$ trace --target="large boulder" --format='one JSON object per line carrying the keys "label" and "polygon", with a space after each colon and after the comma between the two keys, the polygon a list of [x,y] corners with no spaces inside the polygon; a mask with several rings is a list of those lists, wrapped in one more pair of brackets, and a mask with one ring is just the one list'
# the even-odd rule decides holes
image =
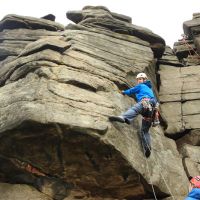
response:
{"label": "large boulder", "polygon": [[[23,24],[0,32],[1,41],[7,40],[15,34],[18,42],[22,41],[22,46],[14,52],[9,50],[1,56],[0,71],[0,100],[1,104],[0,113],[0,152],[1,156],[0,177],[1,182],[7,182],[31,185],[54,200],[83,198],[88,199],[136,199],[153,198],[152,186],[160,200],[172,196],[184,196],[187,192],[187,177],[175,141],[166,137],[161,127],[151,128],[152,142],[152,154],[147,160],[144,156],[140,138],[140,117],[130,125],[109,122],[108,116],[117,115],[123,112],[136,102],[134,98],[124,97],[120,91],[136,85],[135,78],[136,74],[142,71],[146,73],[153,84],[154,91],[158,96],[156,77],[156,60],[162,55],[165,44],[164,39],[147,29],[132,25],[129,17],[110,12],[107,8],[99,7],[85,7],[81,13],[71,12],[69,16],[79,24],[69,26],[64,30],[49,20],[41,19],[47,26],[46,30],[39,30],[37,26],[32,26],[31,30]],[[165,59],[163,63],[179,63],[171,52],[170,56]],[[170,93],[167,98],[166,103],[171,103]],[[188,104],[185,109],[185,118],[188,114]],[[160,76],[162,81],[162,66],[160,66]],[[165,96],[162,100],[164,110]],[[193,125],[188,122],[188,127]],[[167,120],[171,117],[166,115]],[[190,97],[185,96],[190,101]]]}
{"label": "large boulder", "polygon": [[111,32],[109,31],[120,33],[120,34],[131,35],[135,36],[150,43],[152,49],[154,53],[155,57],[161,57],[164,51],[165,47],[165,43],[164,39],[159,36],[148,29],[143,27],[138,26],[131,24],[131,18],[123,15],[116,15],[116,13],[114,13],[110,12],[107,8],[100,6],[92,7],[94,6],[87,6],[82,9],[82,11],[68,11],[67,13],[67,17],[71,20],[76,23],[92,29],[100,29],[101,31],[102,27],[106,32]]}

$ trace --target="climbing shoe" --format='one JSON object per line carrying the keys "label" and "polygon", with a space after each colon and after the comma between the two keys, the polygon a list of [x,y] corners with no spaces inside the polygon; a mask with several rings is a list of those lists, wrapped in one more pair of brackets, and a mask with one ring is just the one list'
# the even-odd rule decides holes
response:
{"label": "climbing shoe", "polygon": [[124,121],[125,119],[125,123],[130,124],[132,123],[127,119],[125,117]]}
{"label": "climbing shoe", "polygon": [[151,152],[148,148],[146,151],[145,149],[145,156],[148,158],[150,156]]}
{"label": "climbing shoe", "polygon": [[125,123],[125,119],[123,117],[119,116],[110,116],[109,119],[111,121],[117,121],[118,122]]}
{"label": "climbing shoe", "polygon": [[145,146],[144,149],[144,153],[147,158],[150,156],[151,152],[151,147]]}

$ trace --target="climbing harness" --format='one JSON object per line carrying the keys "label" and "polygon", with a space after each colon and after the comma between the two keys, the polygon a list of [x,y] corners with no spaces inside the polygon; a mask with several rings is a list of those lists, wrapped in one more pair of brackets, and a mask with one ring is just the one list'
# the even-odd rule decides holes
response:
{"label": "climbing harness", "polygon": [[142,114],[144,120],[147,121],[148,121],[152,122],[152,126],[154,127],[158,125],[159,123],[160,125],[159,118],[159,104],[157,101],[156,105],[154,105],[151,103],[149,98],[143,98],[141,102],[144,110],[143,112],[143,116]]}
{"label": "climbing harness", "polygon": [[150,99],[148,98],[143,98],[141,102],[141,103],[143,107],[143,109],[142,116],[145,121],[152,121],[152,117],[153,111],[152,113],[153,107],[151,103],[150,104]]}

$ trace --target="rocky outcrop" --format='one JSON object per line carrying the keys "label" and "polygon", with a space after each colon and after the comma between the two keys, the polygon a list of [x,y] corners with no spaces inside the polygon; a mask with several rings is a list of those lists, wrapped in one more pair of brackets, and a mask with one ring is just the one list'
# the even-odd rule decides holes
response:
{"label": "rocky outcrop", "polygon": [[[195,129],[199,128],[199,112],[198,110],[200,86],[198,84],[200,71],[198,66],[182,67],[176,67],[164,65],[160,65],[160,68],[159,72],[161,80],[160,95],[160,100],[162,103],[162,109],[163,109],[168,122],[168,127],[166,131],[169,134],[173,134],[183,132],[190,129]],[[173,118],[171,117],[173,113]]]}
{"label": "rocky outcrop", "polygon": [[[0,54],[0,100],[1,104],[0,127],[0,181],[9,183],[8,188],[24,184],[34,187],[41,195],[45,195],[43,199],[108,199],[150,199],[154,197],[152,186],[158,199],[181,199],[187,194],[187,176],[196,173],[198,169],[198,159],[192,154],[198,152],[198,147],[193,149],[193,137],[198,137],[191,130],[198,130],[198,110],[195,105],[198,105],[198,86],[195,81],[198,77],[195,66],[185,68],[185,63],[169,47],[165,47],[165,41],[148,29],[133,25],[130,17],[114,13],[102,6],[94,7],[88,6],[79,11],[71,11],[67,13],[67,17],[76,23],[64,27],[56,23],[51,15],[38,19],[13,15],[6,16],[0,24],[0,38],[2,50]],[[154,87],[154,91],[161,103],[161,115],[164,127],[160,126],[151,129],[152,141],[152,154],[147,160],[144,156],[140,140],[140,117],[129,126],[123,124],[108,122],[108,116],[117,115],[124,111],[134,103],[134,99],[122,95],[120,91],[135,85],[135,75],[142,71],[146,72]],[[32,200],[41,198],[32,196]],[[186,143],[190,137],[191,143]],[[194,87],[192,92],[190,86]]]}
{"label": "rocky outcrop", "polygon": [[[51,21],[53,20],[49,20],[47,16],[40,19],[36,18],[23,16],[15,15],[6,15],[2,20],[0,24],[0,31],[2,31],[6,29],[16,29],[20,28],[31,29],[43,29],[51,31],[60,31],[64,30],[63,24],[62,26],[61,24],[54,22]],[[48,19],[45,19],[46,18]]]}
{"label": "rocky outcrop", "polygon": [[95,7],[89,6],[85,6],[82,11],[71,11],[67,12],[67,17],[71,20],[80,25],[82,25],[91,29],[98,29],[110,32],[110,31],[127,35],[130,35],[135,36],[141,39],[149,42],[154,52],[156,57],[161,57],[164,50],[165,45],[165,41],[159,36],[153,33],[149,29],[131,24],[131,20],[130,17],[125,16],[110,12],[107,8],[100,6]]}
{"label": "rocky outcrop", "polygon": [[183,23],[183,27],[184,33],[183,38],[174,44],[174,50],[176,54],[182,63],[184,63],[184,65],[190,66],[195,65],[199,65],[200,63],[200,58],[199,60],[200,54],[199,56],[200,48],[200,43],[199,30],[199,26],[200,22],[199,13],[194,13],[193,15],[193,19],[188,21],[186,21]]}
{"label": "rocky outcrop", "polygon": [[158,72],[160,76],[160,88],[159,95],[161,103],[161,106],[163,113],[168,125],[165,131],[165,135],[175,139],[177,146],[179,152],[182,157],[184,169],[188,177],[193,176],[199,175],[200,171],[198,155],[199,153],[199,108],[199,94],[200,90],[198,82],[199,82],[199,61],[200,57],[199,52],[199,30],[200,26],[199,19],[199,13],[195,13],[192,20],[184,22],[183,25],[184,34],[182,39],[175,43],[174,44],[173,52],[178,58],[182,66],[178,66],[174,61],[174,59],[167,63],[162,63],[163,57],[160,63]]}
{"label": "rocky outcrop", "polygon": [[[198,109],[199,97],[199,93],[200,89],[198,85],[199,75],[199,65],[198,43],[192,42],[198,40],[198,34],[194,30],[198,30],[198,21],[197,14],[195,14],[193,20],[189,21],[183,23],[183,27],[185,34],[182,40],[174,44],[174,52],[177,56],[182,64],[182,66],[179,66],[175,63],[170,62],[166,63],[161,62],[159,66],[159,73],[161,82],[159,96],[162,103],[162,110],[163,110],[168,123],[168,127],[165,132],[173,137],[179,137],[181,132],[183,135],[184,133],[194,129],[199,129],[198,121],[199,115]],[[194,25],[196,27],[193,29]],[[161,61],[164,59],[162,57]],[[173,114],[173,118],[171,117]]]}

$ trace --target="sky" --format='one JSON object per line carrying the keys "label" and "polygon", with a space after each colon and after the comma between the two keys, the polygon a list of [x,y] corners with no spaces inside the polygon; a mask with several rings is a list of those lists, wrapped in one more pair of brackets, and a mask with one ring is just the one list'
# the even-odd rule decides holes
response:
{"label": "sky", "polygon": [[181,38],[181,34],[184,33],[182,28],[183,22],[187,21],[192,19],[194,13],[200,12],[200,0],[55,0],[57,1],[51,0],[0,0],[0,20],[8,14],[16,14],[26,16],[37,17],[39,18],[48,14],[54,14],[56,17],[56,21],[66,26],[68,23],[73,23],[66,18],[66,12],[74,10],[82,10],[83,7],[87,5],[97,6],[101,5],[107,7],[111,11],[119,14],[123,14],[128,16],[132,18],[132,24],[144,27],[149,29],[156,34],[162,37],[166,42],[166,44],[173,48],[173,44]]}

